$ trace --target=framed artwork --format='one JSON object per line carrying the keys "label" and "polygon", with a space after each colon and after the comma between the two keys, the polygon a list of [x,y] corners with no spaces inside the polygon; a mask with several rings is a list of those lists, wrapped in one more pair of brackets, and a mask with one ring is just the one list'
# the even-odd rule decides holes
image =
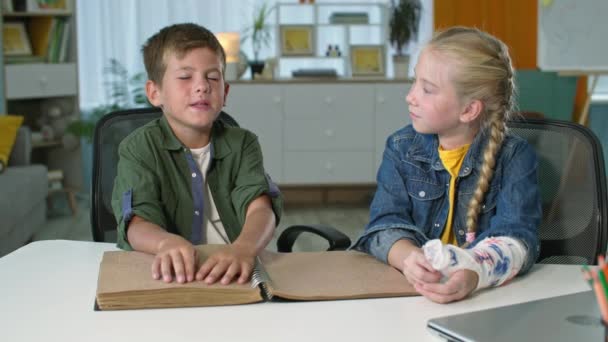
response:
{"label": "framed artwork", "polygon": [[13,55],[31,55],[32,51],[30,42],[26,33],[25,26],[23,22],[5,22],[3,25],[3,54],[8,56]]}
{"label": "framed artwork", "polygon": [[312,25],[282,25],[280,28],[281,55],[286,56],[312,56],[315,54],[314,33],[314,29]]}
{"label": "framed artwork", "polygon": [[384,45],[351,45],[350,50],[350,55],[352,76],[385,76],[385,68]]}
{"label": "framed artwork", "polygon": [[64,12],[72,10],[69,6],[70,0],[26,0],[26,12]]}

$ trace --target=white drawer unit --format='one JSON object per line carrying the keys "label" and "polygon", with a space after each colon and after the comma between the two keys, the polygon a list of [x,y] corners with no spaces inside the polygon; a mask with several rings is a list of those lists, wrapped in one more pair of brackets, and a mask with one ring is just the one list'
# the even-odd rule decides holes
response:
{"label": "white drawer unit", "polygon": [[225,110],[236,118],[240,125],[259,135],[264,155],[266,169],[279,184],[298,185],[326,185],[373,184],[386,139],[389,134],[409,123],[407,104],[403,101],[410,84],[405,82],[368,81],[302,82],[256,82],[233,82]]}
{"label": "white drawer unit", "polygon": [[249,86],[239,85],[231,86],[226,105],[225,111],[236,119],[240,126],[253,132],[258,136],[264,157],[264,165],[266,170],[275,182],[281,182],[283,177],[282,163],[283,127],[283,112],[282,89],[280,85],[264,84],[260,84],[255,86]]}
{"label": "white drawer unit", "polygon": [[285,87],[285,114],[286,118],[307,119],[329,119],[356,120],[368,118],[373,114],[373,106],[374,90],[373,83],[362,83],[360,84],[291,84]]}
{"label": "white drawer unit", "polygon": [[369,114],[367,117],[361,120],[340,120],[336,119],[318,120],[295,120],[287,119],[285,122],[285,146],[287,151],[299,151],[306,150],[310,151],[343,150],[351,150],[372,151],[373,141],[372,131],[373,119]]}
{"label": "white drawer unit", "polygon": [[406,95],[409,91],[411,83],[386,83],[376,85],[375,112],[375,168],[377,170],[381,163],[382,157],[385,147],[386,139],[394,132],[410,124],[411,120],[409,114],[408,106],[405,100]]}
{"label": "white drawer unit", "polygon": [[78,92],[77,69],[76,63],[66,63],[62,64],[9,64],[5,66],[6,86],[6,100],[27,99],[64,96],[75,96]]}
{"label": "white drawer unit", "polygon": [[308,185],[325,184],[359,184],[364,183],[368,184],[374,182],[373,157],[373,152],[285,152],[285,173],[284,184],[304,184]]}

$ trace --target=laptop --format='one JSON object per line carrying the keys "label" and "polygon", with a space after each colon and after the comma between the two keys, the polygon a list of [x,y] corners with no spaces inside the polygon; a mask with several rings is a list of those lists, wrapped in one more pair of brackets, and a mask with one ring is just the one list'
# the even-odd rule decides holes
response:
{"label": "laptop", "polygon": [[428,321],[427,328],[433,333],[449,341],[490,341],[494,342],[507,341],[604,341],[604,328],[601,323],[599,310],[593,291],[579,293],[544,299],[502,307],[432,319]]}

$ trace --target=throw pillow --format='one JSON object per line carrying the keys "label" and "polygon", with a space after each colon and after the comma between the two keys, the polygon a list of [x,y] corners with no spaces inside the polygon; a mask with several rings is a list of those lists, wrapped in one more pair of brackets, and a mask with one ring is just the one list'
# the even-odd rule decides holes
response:
{"label": "throw pillow", "polygon": [[0,174],[4,171],[8,163],[9,158],[17,135],[18,130],[21,125],[23,121],[23,116],[9,115],[0,115]]}

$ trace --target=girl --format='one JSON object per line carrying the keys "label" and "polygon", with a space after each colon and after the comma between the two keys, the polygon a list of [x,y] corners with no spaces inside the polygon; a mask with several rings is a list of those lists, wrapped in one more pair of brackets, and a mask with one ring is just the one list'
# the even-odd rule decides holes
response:
{"label": "girl", "polygon": [[392,134],[388,139],[377,179],[378,186],[371,207],[369,224],[353,248],[369,253],[400,270],[419,293],[436,302],[445,303],[462,299],[477,289],[500,285],[517,274],[526,272],[534,263],[539,253],[538,226],[541,219],[541,205],[537,179],[537,160],[534,150],[523,139],[507,134],[506,121],[513,115],[515,86],[511,60],[505,44],[488,34],[472,28],[454,27],[436,35],[423,50],[415,69],[415,80],[406,99],[412,124]]}

